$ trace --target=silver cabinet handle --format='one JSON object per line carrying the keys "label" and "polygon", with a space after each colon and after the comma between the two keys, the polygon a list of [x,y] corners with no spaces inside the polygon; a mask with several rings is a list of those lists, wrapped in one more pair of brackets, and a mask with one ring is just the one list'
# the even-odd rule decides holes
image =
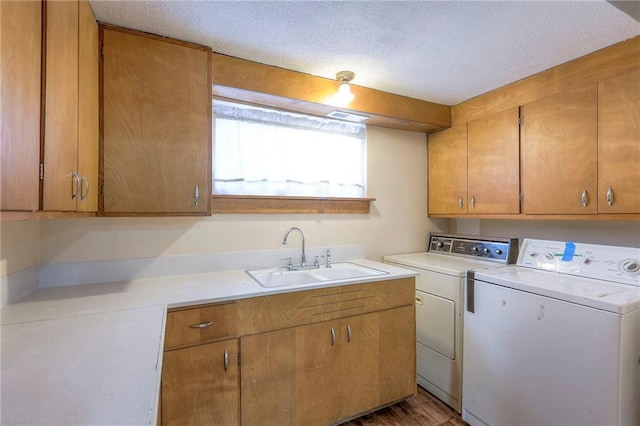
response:
{"label": "silver cabinet handle", "polygon": [[208,321],[210,322],[207,322],[196,324],[189,325],[190,328],[194,328],[201,329],[206,328],[210,326],[215,322],[211,321]]}
{"label": "silver cabinet handle", "polygon": [[589,202],[588,194],[586,189],[582,192],[581,196],[581,200],[582,206],[586,208]]}
{"label": "silver cabinet handle", "polygon": [[606,194],[606,200],[609,207],[613,207],[612,206],[614,202],[614,193],[612,188],[610,187],[608,187]]}
{"label": "silver cabinet handle", "polygon": [[474,208],[475,208],[475,197],[471,197],[470,202],[471,207]]}
{"label": "silver cabinet handle", "polygon": [[[83,175],[81,177],[80,194],[80,198],[83,203],[86,199],[89,193],[90,186],[89,185],[88,179]],[[86,192],[83,191],[83,187],[82,183],[84,183],[86,187]]]}
{"label": "silver cabinet handle", "polygon": [[460,209],[464,208],[463,207],[463,198],[461,197],[459,197],[458,204]]}
{"label": "silver cabinet handle", "polygon": [[229,362],[229,357],[228,350],[226,349],[224,349],[224,370],[226,371],[228,370]]}
{"label": "silver cabinet handle", "polygon": [[199,186],[197,185],[195,185],[194,194],[194,202],[195,206],[197,206],[199,205],[200,197],[199,190]]}
{"label": "silver cabinet handle", "polygon": [[[72,200],[76,199],[78,195],[80,187],[80,178],[77,172],[73,170],[72,175]],[[74,182],[75,184],[75,189],[74,186]]]}
{"label": "silver cabinet handle", "polygon": [[336,335],[335,330],[332,326],[331,329],[331,345],[333,346],[335,345]]}
{"label": "silver cabinet handle", "polygon": [[348,324],[347,327],[347,342],[350,343],[352,339],[352,330],[350,324]]}

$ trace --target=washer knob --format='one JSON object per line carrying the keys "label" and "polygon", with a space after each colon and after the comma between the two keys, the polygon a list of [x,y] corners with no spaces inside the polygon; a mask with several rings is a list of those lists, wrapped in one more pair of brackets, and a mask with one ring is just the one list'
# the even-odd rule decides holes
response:
{"label": "washer knob", "polygon": [[489,254],[490,253],[490,249],[488,248],[484,248],[483,251],[485,254]]}
{"label": "washer knob", "polygon": [[632,259],[625,259],[621,264],[621,269],[625,272],[633,274],[639,273],[640,271],[640,261]]}
{"label": "washer knob", "polygon": [[479,249],[477,246],[474,246],[472,249],[473,252],[476,253],[480,250]]}
{"label": "washer knob", "polygon": [[438,240],[436,243],[436,248],[440,249],[441,248],[445,245],[444,244],[442,241]]}
{"label": "washer knob", "polygon": [[496,251],[495,251],[497,255],[502,255],[503,253],[504,252],[500,249],[496,249]]}

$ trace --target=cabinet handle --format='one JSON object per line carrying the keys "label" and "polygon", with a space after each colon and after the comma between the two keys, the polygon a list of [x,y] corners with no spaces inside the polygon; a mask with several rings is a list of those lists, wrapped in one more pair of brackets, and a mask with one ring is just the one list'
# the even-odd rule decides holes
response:
{"label": "cabinet handle", "polygon": [[350,343],[352,339],[352,330],[350,324],[348,324],[347,327],[347,342]]}
{"label": "cabinet handle", "polygon": [[471,197],[470,202],[471,207],[474,208],[475,208],[475,197]]}
{"label": "cabinet handle", "polygon": [[460,209],[464,208],[463,207],[463,198],[461,197],[459,197],[458,204]]}
{"label": "cabinet handle", "polygon": [[331,329],[331,345],[333,346],[335,345],[336,335],[335,330],[332,326]]}
{"label": "cabinet handle", "polygon": [[582,192],[581,196],[581,200],[582,206],[586,208],[589,202],[589,199],[588,194],[586,189]]}
{"label": "cabinet handle", "polygon": [[199,189],[198,185],[195,185],[194,194],[194,202],[195,206],[198,206],[199,204],[200,198]]}
{"label": "cabinet handle", "polygon": [[228,350],[226,349],[224,349],[224,367],[225,373],[228,369],[229,363],[229,357]]}
{"label": "cabinet handle", "polygon": [[[74,200],[77,198],[80,187],[80,178],[77,172],[73,170],[72,175],[72,200]],[[74,182],[75,184],[75,189],[74,186]]]}
{"label": "cabinet handle", "polygon": [[614,193],[612,188],[610,187],[608,187],[606,195],[606,200],[609,207],[613,207],[612,206],[614,202]]}
{"label": "cabinet handle", "polygon": [[201,329],[206,328],[210,326],[215,322],[211,321],[208,321],[210,322],[207,322],[196,324],[189,325],[190,328],[194,328]]}
{"label": "cabinet handle", "polygon": [[[80,194],[80,198],[83,203],[86,199],[89,193],[89,189],[90,189],[88,180],[84,175],[81,177]],[[83,187],[82,183],[84,183],[86,187],[86,192],[83,191]]]}

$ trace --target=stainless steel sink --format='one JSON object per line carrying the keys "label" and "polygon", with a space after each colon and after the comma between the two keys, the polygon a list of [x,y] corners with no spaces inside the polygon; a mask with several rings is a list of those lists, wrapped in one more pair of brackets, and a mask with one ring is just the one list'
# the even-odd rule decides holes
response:
{"label": "stainless steel sink", "polygon": [[286,268],[276,268],[256,269],[244,271],[262,286],[267,288],[289,286],[303,285],[344,281],[352,279],[374,276],[385,275],[389,273],[350,262],[341,262],[332,264],[330,268],[321,265],[318,269],[290,270]]}

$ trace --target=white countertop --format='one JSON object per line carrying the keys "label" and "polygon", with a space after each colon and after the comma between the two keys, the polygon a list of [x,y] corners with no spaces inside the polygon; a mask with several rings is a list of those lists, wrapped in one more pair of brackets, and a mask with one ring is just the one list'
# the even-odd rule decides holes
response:
{"label": "white countertop", "polygon": [[7,305],[0,310],[1,354],[1,424],[74,424],[155,424],[160,378],[166,308],[230,300],[325,287],[416,276],[416,272],[364,259],[358,259],[351,262],[385,271],[387,275],[305,285],[271,288],[262,287],[241,270],[64,287],[40,288],[17,302]]}

